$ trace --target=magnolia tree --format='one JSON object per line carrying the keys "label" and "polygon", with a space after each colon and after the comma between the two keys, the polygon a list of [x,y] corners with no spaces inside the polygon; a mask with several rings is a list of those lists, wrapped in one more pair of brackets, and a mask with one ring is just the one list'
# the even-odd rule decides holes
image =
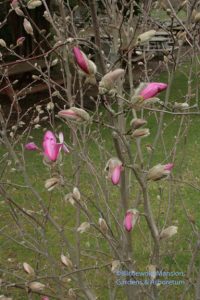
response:
{"label": "magnolia tree", "polygon": [[[138,1],[81,1],[72,7],[68,1],[12,0],[7,15],[1,24],[6,24],[8,15],[14,12],[23,20],[24,35],[18,37],[14,45],[8,45],[5,39],[0,39],[1,51],[1,86],[5,89],[5,81],[13,90],[14,96],[10,111],[0,111],[1,130],[1,179],[0,183],[1,205],[1,252],[0,269],[1,299],[153,299],[163,298],[200,299],[200,271],[198,266],[199,230],[184,201],[184,187],[190,186],[194,191],[199,191],[195,184],[184,176],[182,166],[187,157],[186,138],[188,134],[191,118],[198,114],[198,82],[193,80],[198,73],[199,64],[198,23],[200,19],[196,1],[186,1],[181,6],[186,19],[184,23],[171,2],[167,1],[166,15],[171,25],[166,30],[150,13],[155,10],[153,1],[145,1],[145,5]],[[48,86],[48,99],[39,94],[38,103],[21,112],[15,108],[25,96],[15,88],[16,80],[8,77],[7,69],[25,62],[32,67],[32,81],[27,84],[30,89],[38,80]],[[165,71],[165,81],[156,80],[154,70],[150,70],[154,53],[145,50],[148,43],[162,28],[174,42],[171,48],[164,50],[162,59],[156,58],[153,65]],[[187,59],[189,63],[184,71],[187,78],[187,88],[171,100],[171,89],[180,64]],[[30,16],[30,11],[39,9],[44,8],[44,18],[50,23],[50,32],[45,34]],[[20,55],[17,50],[29,38],[43,53],[28,58]],[[77,14],[90,19],[91,23],[80,29],[74,20]],[[173,27],[175,20],[180,26],[180,31],[174,36]],[[44,59],[47,68],[37,66],[36,59]],[[64,84],[59,83],[53,78],[52,73],[58,73]],[[9,53],[13,59],[10,63],[6,62],[4,53]],[[43,49],[41,40],[45,41],[50,50]],[[92,103],[92,108],[88,109],[86,98]],[[184,232],[179,225],[179,219],[183,221]],[[40,43],[35,37],[40,33]],[[164,13],[159,7],[157,12]]]}

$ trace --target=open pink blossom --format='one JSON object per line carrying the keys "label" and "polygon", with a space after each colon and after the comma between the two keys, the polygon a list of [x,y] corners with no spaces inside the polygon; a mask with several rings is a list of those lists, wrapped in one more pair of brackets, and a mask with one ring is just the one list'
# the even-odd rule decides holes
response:
{"label": "open pink blossom", "polygon": [[35,151],[33,150],[38,150],[39,149],[37,145],[33,142],[29,142],[31,143],[27,143],[25,146],[25,149],[28,150]]}
{"label": "open pink blossom", "polygon": [[135,209],[131,209],[127,211],[126,214],[124,221],[124,226],[126,230],[126,231],[130,232],[134,227],[137,221],[139,216],[139,212]]}
{"label": "open pink blossom", "polygon": [[[59,143],[57,143],[56,138],[53,132],[49,131],[48,131],[44,134],[43,143],[43,148],[45,157],[49,159],[51,161],[56,161],[58,157],[61,150],[62,148],[65,153],[69,153],[69,151],[67,147],[64,142],[64,138],[63,133],[59,133]],[[27,144],[26,143],[25,148],[27,150],[39,150],[38,146],[33,142],[31,142]]]}
{"label": "open pink blossom", "polygon": [[145,100],[151,98],[155,97],[157,94],[161,92],[167,88],[167,84],[166,83],[152,82],[153,83],[148,83],[146,87],[143,89],[142,90],[139,95],[143,97]]}
{"label": "open pink blossom", "polygon": [[58,143],[57,144],[55,135],[51,131],[47,131],[44,136],[43,140],[43,144],[44,154],[48,159],[52,161],[56,161],[58,157],[62,147],[63,147],[63,143]]}

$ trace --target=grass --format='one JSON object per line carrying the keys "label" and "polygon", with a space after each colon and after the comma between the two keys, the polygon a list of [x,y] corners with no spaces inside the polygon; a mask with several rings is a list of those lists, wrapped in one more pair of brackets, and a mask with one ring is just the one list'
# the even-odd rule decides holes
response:
{"label": "grass", "polygon": [[[31,264],[41,276],[54,273],[59,276],[65,271],[60,262],[60,254],[68,251],[63,241],[51,224],[47,223],[43,233],[27,218],[20,213],[14,222],[12,207],[0,197],[0,208],[1,231],[0,240],[0,270],[4,269],[0,276],[12,282],[20,282],[31,280],[23,271],[21,264],[25,261]],[[167,219],[167,225],[178,225],[178,234],[174,237],[161,243],[161,268],[166,271],[181,271],[185,273],[192,254],[192,248],[196,241],[193,229],[199,231],[200,221],[200,208],[199,191],[191,186],[186,184],[164,181],[149,185],[152,205],[157,224],[161,229]],[[72,167],[75,159],[80,161],[80,156],[68,155],[64,157],[64,163],[61,169],[65,176],[65,183],[63,189],[56,189],[49,193],[44,189],[44,182],[50,176],[48,170],[42,163],[42,156],[33,152],[25,152],[26,165],[32,184],[40,193],[53,216],[63,229],[71,244],[75,243],[76,209],[63,201],[64,194],[71,192],[74,185],[76,170]],[[200,122],[199,117],[174,117],[167,114],[164,118],[165,127],[163,133],[165,144],[165,150],[168,155],[168,160],[172,159],[172,150],[179,126],[181,118],[184,118],[184,132],[177,147],[177,152],[173,174],[174,178],[188,182],[195,186],[199,187],[199,163],[198,146],[200,142],[199,130]],[[87,142],[84,146],[84,154],[90,157],[92,165],[98,167],[100,183],[105,181],[105,175],[102,171],[108,158],[116,155],[112,144],[111,131],[107,129],[101,129],[102,137],[97,140],[96,126],[92,126]],[[94,266],[98,260],[99,266],[112,261],[108,244],[92,229],[81,236],[81,244],[83,251],[81,258],[81,267]],[[85,162],[80,162],[80,179],[79,190],[96,221],[99,217],[96,207],[97,205],[106,216],[109,215],[99,187],[95,183],[93,175],[86,167]],[[151,238],[145,221],[142,217],[139,223],[131,233],[133,238],[134,258],[138,271],[145,272],[149,263],[149,252],[151,248]],[[40,208],[34,196],[28,189],[16,186],[4,185],[17,204],[26,209],[39,212],[34,215],[44,222],[45,218],[39,215]],[[107,267],[87,273],[87,279],[96,287],[96,291],[102,300],[108,299],[107,280],[114,287],[116,278]],[[187,70],[188,66],[184,64],[175,76],[170,97],[171,101],[183,101],[182,97],[187,91],[187,78],[182,71]],[[108,202],[113,212],[120,219],[124,217],[119,204],[120,195],[119,188],[108,185]],[[2,182],[8,181],[17,184],[24,184],[20,173],[13,170],[14,164],[8,165],[5,161],[2,165]],[[153,113],[145,113],[151,133],[142,143],[145,161],[149,158],[144,144],[151,144],[157,129],[157,122]],[[183,289],[183,286],[158,287],[161,299],[177,299]],[[28,297],[23,291],[12,288],[1,292],[18,300],[24,300]],[[152,165],[166,161],[162,142],[160,142],[152,161]],[[40,255],[22,246],[26,245],[32,248],[35,244],[42,252],[48,250],[51,263],[47,260],[45,253]],[[131,208],[133,204],[138,191],[134,178],[132,178],[133,185],[129,199]],[[35,142],[40,146],[43,134],[42,130],[35,130],[32,134]],[[68,128],[57,123],[63,129],[67,143],[72,144]],[[124,299],[124,288],[119,286],[117,290],[117,300]],[[72,287],[76,288],[73,282],[65,280],[63,284],[67,290]],[[190,289],[185,299],[192,299],[194,295],[194,289]],[[167,81],[166,74],[161,74],[159,80]],[[197,269],[199,268],[199,256],[194,262]],[[51,287],[55,286],[54,280],[48,279]],[[116,230],[113,222],[111,222],[112,231],[116,234]],[[143,205],[139,204],[138,210],[143,213]],[[86,221],[86,217],[81,213],[81,222]],[[21,242],[18,244],[9,238],[10,236]],[[132,151],[134,155],[136,150],[133,142]],[[182,277],[165,279],[182,280]],[[102,253],[97,253],[94,249],[101,249]],[[21,147],[16,148],[20,156]],[[194,281],[195,271],[191,276]],[[6,151],[2,147],[1,154]],[[41,299],[34,295],[33,299]],[[100,152],[98,146],[102,146]]]}

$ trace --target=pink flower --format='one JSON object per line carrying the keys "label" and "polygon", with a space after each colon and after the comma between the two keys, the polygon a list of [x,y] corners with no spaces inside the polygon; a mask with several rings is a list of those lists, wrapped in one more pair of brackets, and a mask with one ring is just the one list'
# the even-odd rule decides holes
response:
{"label": "pink flower", "polygon": [[[69,153],[69,151],[67,147],[64,142],[64,138],[63,133],[60,132],[59,135],[59,143],[57,143],[56,138],[53,132],[49,131],[48,131],[44,134],[43,143],[43,148],[45,157],[46,157],[51,161],[56,161],[58,157],[61,150],[62,148],[65,153]],[[27,144],[26,143],[25,148],[27,150],[40,150],[34,142],[31,142]]]}
{"label": "pink flower", "polygon": [[122,167],[122,165],[119,165],[115,167],[112,172],[111,176],[111,180],[114,185],[117,185],[119,183],[121,175]]}
{"label": "pink flower", "polygon": [[124,226],[126,230],[126,231],[130,232],[133,228],[135,225],[137,221],[139,216],[139,212],[135,209],[131,209],[127,211],[126,214],[124,221]]}
{"label": "pink flower", "polygon": [[148,83],[146,87],[141,91],[139,95],[143,97],[144,99],[148,99],[154,97],[159,93],[166,89],[167,88],[167,84],[163,83],[153,82],[152,83]]}
{"label": "pink flower", "polygon": [[40,299],[42,300],[49,300],[49,297],[45,296]]}
{"label": "pink flower", "polygon": [[96,66],[93,61],[89,60],[85,54],[77,47],[75,47],[74,46],[73,51],[75,58],[76,61],[81,70],[88,75],[91,75],[96,73]]}
{"label": "pink flower", "polygon": [[31,143],[27,143],[25,146],[25,149],[28,150],[35,151],[33,150],[38,150],[39,149],[35,143],[33,142],[29,142]]}
{"label": "pink flower", "polygon": [[52,131],[47,131],[44,136],[43,140],[43,144],[44,154],[48,159],[52,161],[56,161],[58,157],[62,147],[63,147],[63,142],[59,143],[56,142],[56,138]]}

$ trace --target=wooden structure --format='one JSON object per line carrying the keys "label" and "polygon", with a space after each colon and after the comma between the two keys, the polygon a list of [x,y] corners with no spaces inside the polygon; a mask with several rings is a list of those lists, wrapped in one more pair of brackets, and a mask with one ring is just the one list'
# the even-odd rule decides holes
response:
{"label": "wooden structure", "polygon": [[37,70],[35,66],[37,63],[37,67],[45,72],[46,66],[44,59],[34,59],[30,61],[23,61],[15,62],[15,64],[11,63],[6,66],[0,64],[0,73],[1,77],[0,86],[0,93],[7,96],[17,112],[21,112],[21,108],[18,102],[18,98],[29,94],[33,94],[39,92],[47,90],[50,86],[55,84],[55,82],[60,85],[64,84],[63,83],[63,79],[56,80],[50,79],[48,84],[44,82],[39,84],[37,80],[33,81],[29,79],[28,81],[26,80],[27,84],[19,89],[14,89],[13,85],[11,82],[11,78],[21,78],[21,82],[26,74],[31,75]]}

